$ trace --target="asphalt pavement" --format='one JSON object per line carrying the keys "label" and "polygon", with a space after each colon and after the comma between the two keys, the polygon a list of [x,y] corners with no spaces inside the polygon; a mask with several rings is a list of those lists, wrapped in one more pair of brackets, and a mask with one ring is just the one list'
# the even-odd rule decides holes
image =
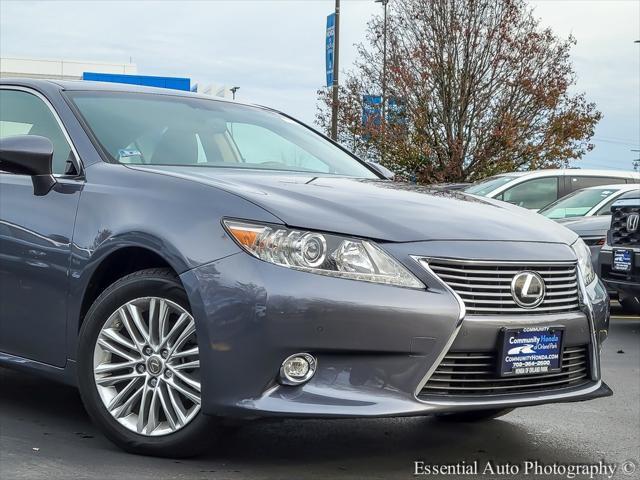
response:
{"label": "asphalt pavement", "polygon": [[[0,368],[0,479],[166,479],[367,478],[412,478],[418,461],[472,470],[451,470],[448,475],[424,475],[418,478],[477,478],[473,469],[488,472],[487,478],[567,478],[561,467],[568,465],[598,465],[599,461],[617,466],[612,478],[640,479],[640,318],[618,317],[612,320],[610,336],[605,345],[602,358],[604,379],[615,392],[613,397],[586,402],[542,406],[518,409],[500,419],[482,423],[450,424],[427,418],[356,420],[289,420],[279,423],[257,423],[246,425],[219,444],[212,444],[204,456],[187,460],[162,459],[130,455],[121,451],[104,438],[90,422],[75,389]],[[593,478],[607,478],[603,466]],[[511,474],[500,475],[498,468],[510,469]],[[525,477],[526,467],[535,469]],[[488,461],[493,471],[485,470]],[[575,479],[590,478],[580,474]]]}

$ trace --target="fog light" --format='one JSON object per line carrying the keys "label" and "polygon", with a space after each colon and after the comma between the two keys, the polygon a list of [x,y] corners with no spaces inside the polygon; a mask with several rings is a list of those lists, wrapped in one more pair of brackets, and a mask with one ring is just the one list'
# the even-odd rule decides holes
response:
{"label": "fog light", "polygon": [[315,373],[317,364],[316,359],[311,355],[307,353],[297,353],[285,359],[280,369],[280,382],[287,385],[297,385],[308,381]]}

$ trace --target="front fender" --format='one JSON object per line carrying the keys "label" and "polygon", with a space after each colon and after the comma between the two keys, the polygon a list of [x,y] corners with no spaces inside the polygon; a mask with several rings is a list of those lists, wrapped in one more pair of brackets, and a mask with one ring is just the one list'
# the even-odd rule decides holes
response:
{"label": "front fender", "polygon": [[126,247],[140,247],[153,252],[165,260],[178,274],[239,252],[241,248],[228,236],[220,221],[225,215],[279,224],[278,219],[261,208],[236,196],[213,187],[167,175],[134,170],[118,164],[97,163],[86,169],[86,183],[79,202],[73,237],[69,267],[69,287],[67,317],[67,357],[73,359],[84,296],[93,276],[103,261],[115,252]]}

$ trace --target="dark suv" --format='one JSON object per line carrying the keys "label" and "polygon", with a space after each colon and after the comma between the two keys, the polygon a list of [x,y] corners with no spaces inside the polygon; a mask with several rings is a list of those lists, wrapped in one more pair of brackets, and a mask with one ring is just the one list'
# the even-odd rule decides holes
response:
{"label": "dark suv", "polygon": [[219,425],[214,418],[307,417],[361,417],[435,415],[455,419],[491,419],[517,407],[548,404],[537,412],[544,417],[555,403],[587,400],[612,394],[601,378],[599,351],[609,326],[608,296],[593,267],[589,249],[576,234],[539,215],[507,203],[466,194],[391,182],[377,170],[305,125],[275,110],[186,93],[101,83],[5,80],[0,82],[0,364],[78,385],[86,410],[110,439],[131,452],[177,457],[204,448]]}
{"label": "dark suv", "polygon": [[612,218],[606,244],[601,251],[599,259],[600,275],[607,287],[618,292],[619,301],[625,311],[640,315],[640,189],[623,195],[611,206]]}

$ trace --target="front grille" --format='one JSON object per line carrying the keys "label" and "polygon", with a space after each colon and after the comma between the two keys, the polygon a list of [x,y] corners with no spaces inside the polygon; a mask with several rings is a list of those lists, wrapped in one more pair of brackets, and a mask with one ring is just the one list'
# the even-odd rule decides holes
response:
{"label": "front grille", "polygon": [[611,236],[611,245],[615,245],[640,246],[640,229],[639,229],[632,233],[627,230],[627,219],[631,213],[636,213],[640,214],[640,207],[625,206],[623,207],[614,207],[612,213],[612,218],[610,234]]}
{"label": "front grille", "polygon": [[[479,315],[502,314],[560,313],[579,310],[578,288],[575,264],[529,265],[472,263],[461,261],[437,259],[429,259],[428,264],[433,272],[459,295],[464,302],[467,313]],[[546,288],[545,300],[537,307],[528,310],[518,306],[513,299],[511,292],[511,283],[514,276],[524,270],[537,272],[544,280]]]}
{"label": "front grille", "polygon": [[499,377],[497,373],[498,367],[498,355],[492,352],[449,352],[441,362],[421,391],[419,396],[436,396],[440,395],[455,396],[468,396],[499,395],[524,392],[543,391],[577,386],[589,382],[589,370],[588,347],[584,345],[564,348],[562,358],[562,370],[558,372],[527,376]]}

